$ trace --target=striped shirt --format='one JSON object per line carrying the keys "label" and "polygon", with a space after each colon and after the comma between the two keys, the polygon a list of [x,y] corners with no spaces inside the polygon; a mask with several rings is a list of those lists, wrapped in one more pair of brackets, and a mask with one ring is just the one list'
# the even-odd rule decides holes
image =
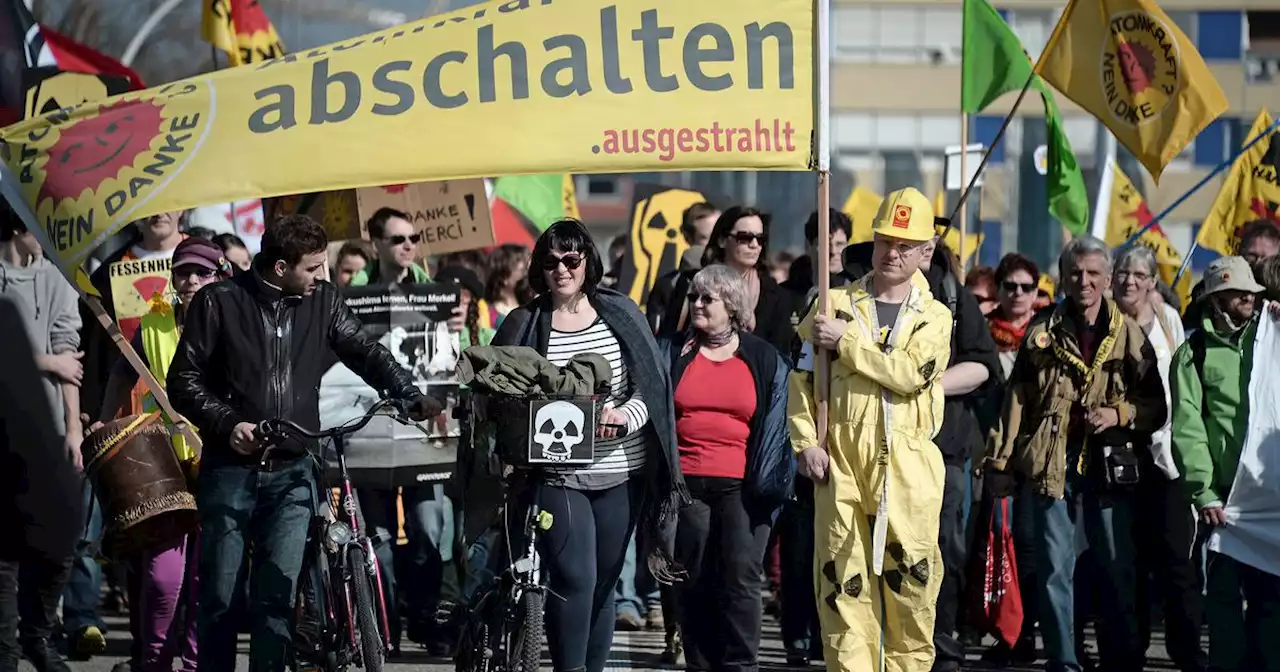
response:
{"label": "striped shirt", "polygon": [[612,390],[604,405],[618,409],[627,419],[626,434],[609,439],[595,438],[593,465],[547,470],[560,476],[564,487],[588,490],[598,490],[612,487],[626,481],[630,472],[640,469],[645,465],[647,445],[646,434],[640,430],[648,423],[648,411],[643,399],[632,393],[632,386],[620,345],[614,333],[602,319],[598,318],[588,328],[575,332],[564,332],[553,329],[549,336],[546,359],[557,366],[564,366],[575,355],[583,353],[595,353],[605,358],[612,367]]}

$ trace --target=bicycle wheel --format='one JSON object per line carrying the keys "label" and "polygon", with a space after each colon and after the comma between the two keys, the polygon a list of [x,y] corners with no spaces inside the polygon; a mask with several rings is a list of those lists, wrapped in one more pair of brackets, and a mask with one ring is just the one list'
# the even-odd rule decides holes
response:
{"label": "bicycle wheel", "polygon": [[354,545],[348,552],[348,561],[354,588],[356,619],[360,643],[362,668],[370,672],[383,672],[385,651],[383,641],[378,625],[377,609],[375,602],[374,578],[366,571],[364,549]]}
{"label": "bicycle wheel", "polygon": [[508,662],[512,672],[537,672],[539,668],[544,630],[544,594],[535,590],[529,590],[522,594],[515,616],[511,647],[508,653]]}

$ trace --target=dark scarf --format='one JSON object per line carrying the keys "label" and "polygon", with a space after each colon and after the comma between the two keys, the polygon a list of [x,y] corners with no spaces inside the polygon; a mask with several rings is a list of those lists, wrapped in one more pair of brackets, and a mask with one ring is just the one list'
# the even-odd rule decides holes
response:
{"label": "dark scarf", "polygon": [[[650,463],[658,465],[658,473],[647,479],[648,494],[642,517],[642,525],[660,541],[657,554],[650,556],[649,565],[654,577],[669,583],[679,579],[680,570],[673,560],[675,524],[680,503],[689,498],[679,466],[675,429],[675,417],[669,369],[661,355],[645,317],[628,296],[607,288],[598,288],[587,300],[614,333],[626,359],[630,379],[649,409]],[[493,339],[492,345],[522,345],[530,347],[545,355],[551,331],[552,308],[549,297],[540,297],[509,313]]]}

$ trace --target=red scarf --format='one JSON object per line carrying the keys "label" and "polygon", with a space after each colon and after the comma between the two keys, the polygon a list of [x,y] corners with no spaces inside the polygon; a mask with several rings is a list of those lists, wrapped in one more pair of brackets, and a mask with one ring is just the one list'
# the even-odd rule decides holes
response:
{"label": "red scarf", "polygon": [[1003,308],[998,308],[988,316],[989,330],[1000,352],[1009,352],[1016,351],[1020,346],[1024,338],[1027,327],[1030,323],[1030,319],[1024,326],[1019,326],[1004,317]]}

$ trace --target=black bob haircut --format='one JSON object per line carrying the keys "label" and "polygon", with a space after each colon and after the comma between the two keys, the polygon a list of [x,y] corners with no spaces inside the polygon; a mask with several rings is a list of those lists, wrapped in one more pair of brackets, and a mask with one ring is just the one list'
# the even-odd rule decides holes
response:
{"label": "black bob haircut", "polygon": [[544,265],[549,254],[553,251],[563,254],[576,252],[583,256],[586,270],[582,291],[589,295],[593,294],[604,276],[603,263],[592,239],[584,224],[577,219],[567,218],[553,223],[538,239],[532,251],[528,276],[529,285],[538,295],[545,295],[550,291],[545,278]]}
{"label": "black bob haircut", "polygon": [[[733,206],[724,211],[717,220],[703,255],[703,267],[719,263],[725,263],[726,256],[725,249],[725,239],[729,236],[737,222],[742,219],[754,216],[761,219],[763,233],[768,236],[771,223],[771,215],[752,207],[742,206]],[[761,252],[756,266],[759,270],[768,271],[768,264],[767,245],[761,245]]]}
{"label": "black bob haircut", "polygon": [[[852,221],[848,214],[834,208],[829,208],[829,235],[842,230],[848,239],[852,239],[853,227]],[[819,212],[815,210],[811,213],[804,226],[805,239],[808,244],[818,241]]]}
{"label": "black bob haircut", "polygon": [[255,260],[263,264],[262,268],[269,268],[277,261],[283,261],[290,266],[296,265],[307,255],[326,251],[328,243],[327,233],[321,224],[305,214],[295,214],[279,218],[267,226],[261,241],[261,249]]}

